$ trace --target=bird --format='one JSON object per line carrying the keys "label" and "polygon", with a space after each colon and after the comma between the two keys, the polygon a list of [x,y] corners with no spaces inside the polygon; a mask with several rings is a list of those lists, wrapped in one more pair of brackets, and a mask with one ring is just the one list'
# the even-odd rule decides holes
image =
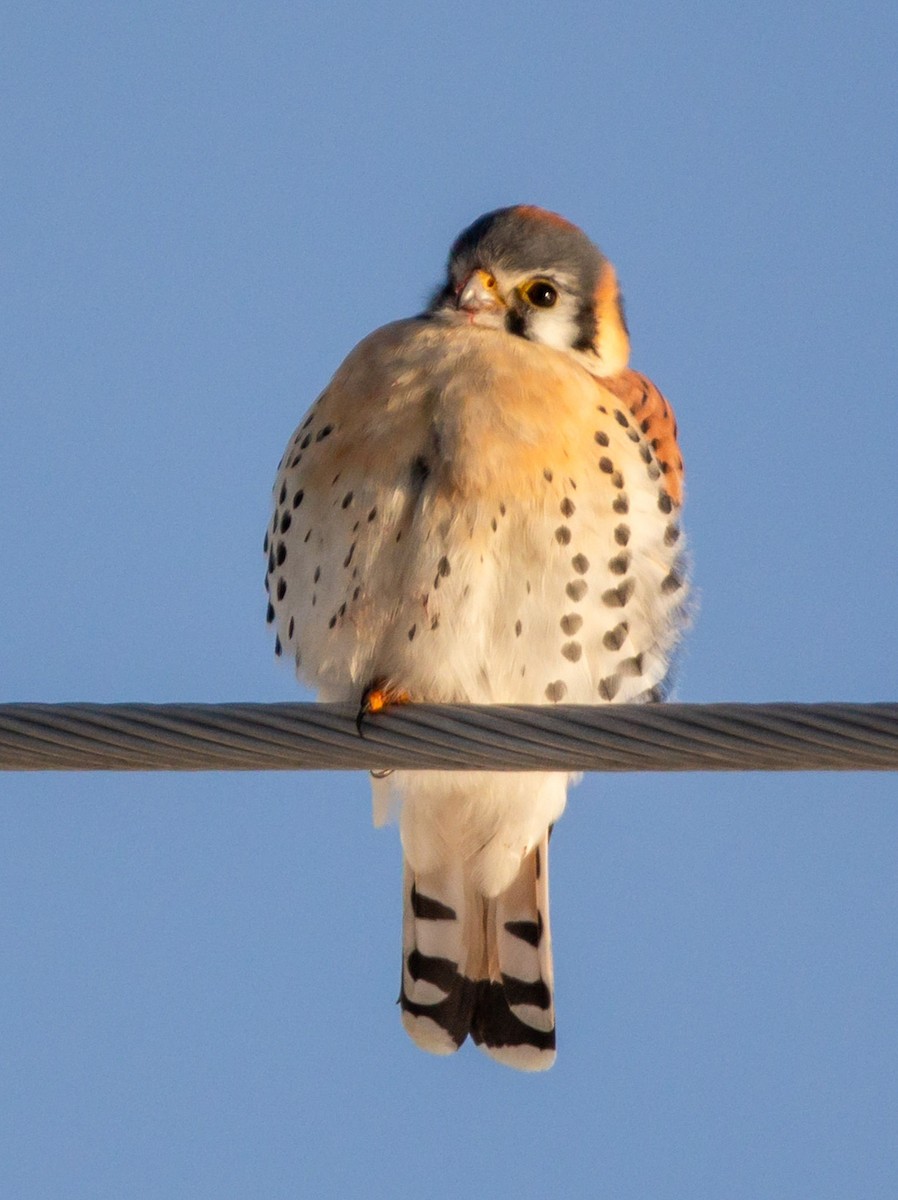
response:
{"label": "bird", "polygon": [[[394,703],[558,704],[654,703],[667,697],[676,649],[688,621],[688,563],[680,524],[684,472],[672,407],[652,382],[628,366],[630,339],[615,267],[580,228],[546,208],[520,203],[486,213],[452,243],[446,273],[423,313],[379,327],[352,350],[294,432],[279,466],[266,536],[268,623],[276,628],[275,648],[324,702],[353,703],[364,719]],[[397,771],[372,773],[375,825],[398,809],[404,864],[400,1006],[403,1025],[417,1046],[440,1056],[456,1051],[468,1036],[497,1062],[525,1071],[545,1070],[556,1058],[555,1000],[548,885],[548,838],[565,805],[570,776],[567,772]]]}

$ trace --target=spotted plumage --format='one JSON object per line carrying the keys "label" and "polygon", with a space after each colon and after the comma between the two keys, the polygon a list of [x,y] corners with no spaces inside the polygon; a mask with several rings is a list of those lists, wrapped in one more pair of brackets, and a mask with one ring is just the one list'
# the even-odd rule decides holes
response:
{"label": "spotted plumage", "polygon": [[[290,440],[274,485],[275,510],[266,536],[268,620],[277,626],[277,646],[324,699],[361,703],[371,695],[421,702],[615,703],[660,699],[683,620],[687,588],[678,518],[683,472],[672,410],[653,384],[627,367],[629,344],[615,271],[582,232],[555,214],[520,205],[485,215],[462,234],[451,250],[446,278],[425,314],[378,329],[351,353]],[[548,898],[548,833],[565,806],[567,774],[400,771],[372,783],[378,823],[398,800],[405,861],[401,1003],[405,1027],[420,1046],[437,1053],[451,1052],[469,1035],[497,1060],[525,1069],[543,1069],[555,1059],[555,1028]]]}

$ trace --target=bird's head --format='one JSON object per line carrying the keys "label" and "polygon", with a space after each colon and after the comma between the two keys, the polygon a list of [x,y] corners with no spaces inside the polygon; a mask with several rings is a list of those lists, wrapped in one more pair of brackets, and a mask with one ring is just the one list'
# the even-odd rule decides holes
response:
{"label": "bird's head", "polygon": [[521,205],[499,209],[481,217],[459,235],[450,251],[446,280],[434,296],[428,311],[441,318],[499,330],[560,350],[575,352],[587,368],[596,375],[614,375],[628,365],[629,340],[617,278],[613,266],[579,228],[556,214],[534,206]]}

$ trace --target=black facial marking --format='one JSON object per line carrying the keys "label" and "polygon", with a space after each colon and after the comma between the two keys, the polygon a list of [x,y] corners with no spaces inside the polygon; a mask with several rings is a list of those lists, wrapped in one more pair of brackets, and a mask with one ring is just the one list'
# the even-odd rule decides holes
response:
{"label": "black facial marking", "polygon": [[510,308],[507,313],[505,320],[505,326],[508,332],[513,335],[527,339],[527,325],[523,315],[514,309]]}

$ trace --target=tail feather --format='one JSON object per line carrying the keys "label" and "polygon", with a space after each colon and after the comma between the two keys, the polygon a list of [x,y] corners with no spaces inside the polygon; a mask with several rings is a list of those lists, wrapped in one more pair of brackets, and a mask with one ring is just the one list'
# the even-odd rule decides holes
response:
{"label": "tail feather", "polygon": [[406,860],[404,868],[403,939],[403,967],[400,1000],[404,1028],[418,1045],[429,1052],[444,1055],[456,1051],[469,1033],[474,1003],[474,984],[465,972],[468,957],[464,934],[465,901],[464,884],[460,869],[447,869],[416,877]]}
{"label": "tail feather", "polygon": [[555,1060],[555,1031],[552,960],[548,900],[548,834],[524,860],[514,883],[496,898],[486,898],[473,889],[462,865],[416,876],[406,862],[404,884],[403,969],[400,999],[405,1029],[420,1047],[436,1054],[451,1054],[469,1035],[489,1056],[507,1065],[528,1071],[548,1069]]}

